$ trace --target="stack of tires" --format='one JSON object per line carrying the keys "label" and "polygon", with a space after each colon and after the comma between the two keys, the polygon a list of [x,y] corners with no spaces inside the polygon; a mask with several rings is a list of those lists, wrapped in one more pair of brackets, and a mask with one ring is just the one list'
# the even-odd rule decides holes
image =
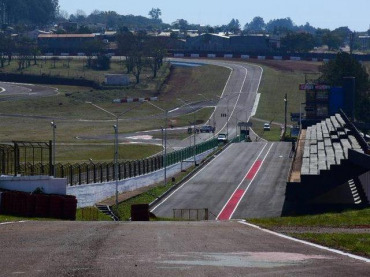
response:
{"label": "stack of tires", "polygon": [[32,194],[23,192],[11,191],[6,191],[1,193],[0,214],[4,214],[28,217],[47,217],[59,219],[74,220],[76,219],[77,200],[75,196],[65,195]]}

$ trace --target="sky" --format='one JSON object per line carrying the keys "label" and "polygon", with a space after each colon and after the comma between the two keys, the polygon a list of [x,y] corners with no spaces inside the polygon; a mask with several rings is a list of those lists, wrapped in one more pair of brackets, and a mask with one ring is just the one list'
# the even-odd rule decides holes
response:
{"label": "sky", "polygon": [[261,0],[231,0],[227,1],[221,0],[187,0],[183,1],[169,0],[157,0],[153,1],[147,0],[132,1],[118,0],[59,0],[60,9],[68,12],[68,14],[74,14],[78,9],[83,11],[88,15],[94,10],[107,11],[111,10],[123,15],[139,15],[148,17],[148,12],[153,8],[159,8],[162,12],[161,20],[165,23],[171,23],[178,19],[184,19],[193,24],[209,25],[213,26],[227,24],[234,18],[239,20],[242,26],[249,22],[256,16],[261,16],[267,22],[272,19],[283,18],[290,17],[296,25],[303,25],[308,21],[313,27],[328,28],[332,30],[339,27],[347,26],[353,31],[367,31],[370,27],[370,0]]}

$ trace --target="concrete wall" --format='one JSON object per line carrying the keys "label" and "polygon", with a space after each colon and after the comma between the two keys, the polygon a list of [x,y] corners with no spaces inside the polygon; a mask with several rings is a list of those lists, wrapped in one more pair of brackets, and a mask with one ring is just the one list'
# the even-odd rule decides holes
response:
{"label": "concrete wall", "polygon": [[[78,208],[92,206],[97,203],[103,200],[115,195],[116,188],[116,184],[115,180],[110,182],[93,184],[73,186],[67,186],[67,194],[76,196],[78,202],[77,204]],[[138,188],[150,185],[157,183],[163,182],[164,172],[163,169],[144,175],[118,181],[118,190],[120,193],[122,192],[134,190]],[[181,170],[181,162],[167,167],[167,174],[168,178],[180,172]],[[199,161],[205,158],[209,154],[214,150],[209,150],[197,156],[195,160]],[[182,164],[183,168],[188,168],[194,164],[190,162],[186,162]]]}
{"label": "concrete wall", "polygon": [[13,190],[27,192],[33,192],[37,188],[42,188],[46,194],[57,194],[66,195],[67,179],[61,178],[53,178],[49,176],[22,176],[18,177],[12,176],[0,176],[0,188],[9,190]]}

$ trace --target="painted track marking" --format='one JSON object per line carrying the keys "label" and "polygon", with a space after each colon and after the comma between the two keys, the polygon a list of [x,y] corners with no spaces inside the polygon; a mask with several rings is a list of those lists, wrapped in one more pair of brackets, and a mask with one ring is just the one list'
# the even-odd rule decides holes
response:
{"label": "painted track marking", "polygon": [[282,234],[269,230],[265,229],[253,224],[249,223],[245,221],[239,221],[239,223],[243,224],[273,235],[293,241],[297,242],[317,248],[324,250],[344,256],[345,256],[358,260],[368,263],[370,263],[370,259],[356,255],[344,252],[340,250],[334,249],[320,245],[302,240],[298,239]]}
{"label": "painted track marking", "polygon": [[262,163],[262,160],[257,160],[253,165],[250,170],[247,174],[245,178],[245,179],[250,180],[252,180],[258,171]]}
{"label": "painted track marking", "polygon": [[237,189],[234,193],[229,201],[218,217],[218,220],[228,220],[233,212],[235,208],[239,202],[241,198],[244,194],[245,190],[241,189]]}
{"label": "painted track marking", "polygon": [[[229,202],[232,198],[236,190],[238,190],[246,178],[246,177],[250,172],[252,168],[250,168],[250,169],[243,179],[241,180],[239,184],[234,191],[231,196],[225,204],[216,218],[217,221],[220,215],[223,211]],[[256,159],[253,164],[255,164],[259,159],[267,145],[267,143],[266,143],[258,155]],[[250,185],[251,184],[249,184],[244,193],[245,195],[245,193],[248,189]],[[270,145],[272,146],[274,144]],[[234,210],[235,211],[236,207]],[[271,146],[270,148],[271,150]]]}

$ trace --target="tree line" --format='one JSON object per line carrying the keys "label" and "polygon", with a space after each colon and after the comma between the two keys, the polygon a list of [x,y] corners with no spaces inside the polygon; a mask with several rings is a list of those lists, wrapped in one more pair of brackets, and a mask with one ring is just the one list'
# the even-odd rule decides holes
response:
{"label": "tree line", "polygon": [[47,24],[52,23],[55,19],[59,9],[59,5],[58,0],[0,0],[0,21],[2,25],[16,25],[20,24],[33,25],[35,26],[39,25],[43,26]]}

